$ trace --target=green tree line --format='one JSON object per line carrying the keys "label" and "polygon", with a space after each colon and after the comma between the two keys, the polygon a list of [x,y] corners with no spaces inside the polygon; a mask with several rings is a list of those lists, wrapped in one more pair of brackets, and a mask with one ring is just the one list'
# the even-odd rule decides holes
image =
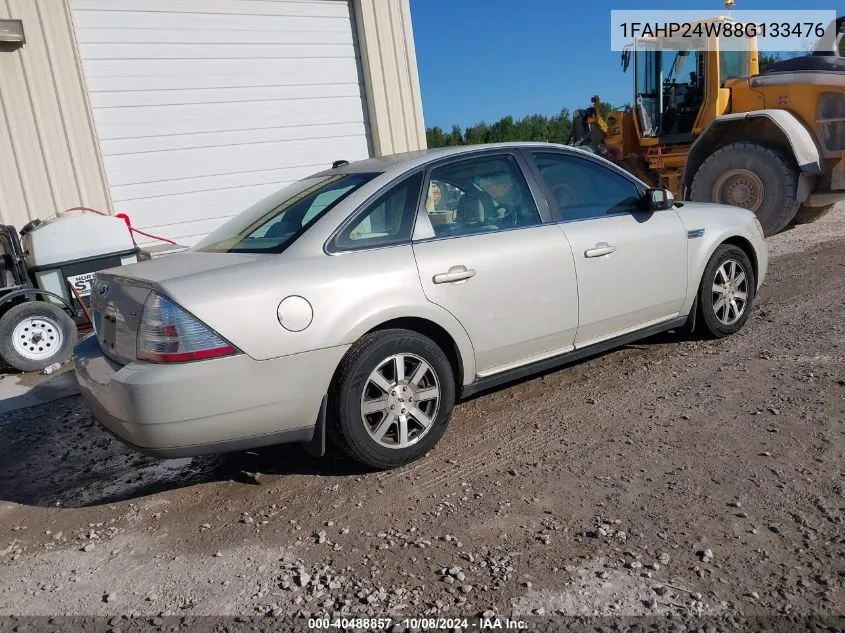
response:
{"label": "green tree line", "polygon": [[[427,128],[426,133],[429,148],[459,145],[469,145],[501,142],[534,141],[566,144],[570,140],[572,128],[572,119],[570,111],[563,107],[557,115],[549,116],[534,114],[517,119],[509,115],[492,124],[484,122],[463,129],[458,125],[453,125],[451,131],[447,132],[437,126]],[[620,107],[602,101],[601,108],[605,118],[611,111],[630,109],[630,103]]]}
{"label": "green tree line", "polygon": [[541,141],[559,143],[568,142],[572,127],[572,122],[569,110],[564,108],[557,115],[547,116],[540,114],[529,115],[517,120],[509,114],[492,124],[483,122],[463,129],[458,125],[453,125],[451,131],[447,132],[438,126],[427,128],[426,133],[428,147],[432,148],[448,146],[520,141]]}

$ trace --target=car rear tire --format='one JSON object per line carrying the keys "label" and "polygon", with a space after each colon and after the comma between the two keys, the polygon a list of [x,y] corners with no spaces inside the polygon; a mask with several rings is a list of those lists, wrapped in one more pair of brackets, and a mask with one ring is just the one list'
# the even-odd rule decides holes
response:
{"label": "car rear tire", "polygon": [[375,469],[389,469],[409,463],[425,455],[441,438],[449,422],[455,399],[455,384],[452,368],[445,354],[434,341],[416,332],[402,329],[389,329],[369,333],[356,342],[341,362],[330,389],[328,405],[328,428],[331,439],[350,458]]}
{"label": "car rear tire", "polygon": [[21,371],[39,371],[52,364],[63,362],[69,358],[77,341],[77,331],[76,324],[64,310],[48,302],[35,300],[21,303],[12,307],[0,317],[0,355],[7,364]]}
{"label": "car rear tire", "polygon": [[736,245],[722,244],[716,249],[706,267],[701,282],[697,299],[698,308],[697,323],[710,338],[720,338],[733,334],[741,329],[747,320],[755,298],[756,282],[752,265],[746,253]]}
{"label": "car rear tire", "polygon": [[780,232],[793,220],[799,207],[797,196],[799,172],[778,149],[752,142],[742,141],[729,144],[712,153],[701,165],[696,172],[692,184],[690,196],[693,201],[723,203],[747,208],[756,214],[767,237]]}

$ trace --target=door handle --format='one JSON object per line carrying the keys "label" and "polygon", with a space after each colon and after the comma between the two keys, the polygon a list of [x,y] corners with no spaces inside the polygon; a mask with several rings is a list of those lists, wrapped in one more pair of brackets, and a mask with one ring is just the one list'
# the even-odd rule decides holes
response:
{"label": "door handle", "polygon": [[593,258],[611,254],[617,250],[616,246],[608,244],[607,242],[601,242],[596,244],[593,248],[586,250],[584,254],[585,258]]}
{"label": "door handle", "polygon": [[459,282],[468,280],[476,275],[476,271],[472,269],[468,269],[464,266],[460,265],[461,266],[453,266],[445,273],[440,273],[433,276],[433,283],[438,284]]}

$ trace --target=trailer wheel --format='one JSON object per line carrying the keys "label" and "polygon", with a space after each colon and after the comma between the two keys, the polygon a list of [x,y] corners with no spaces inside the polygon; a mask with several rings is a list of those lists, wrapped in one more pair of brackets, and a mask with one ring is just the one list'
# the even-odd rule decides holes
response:
{"label": "trailer wheel", "polygon": [[22,371],[39,371],[56,362],[60,363],[69,358],[77,340],[77,330],[76,325],[69,315],[60,308],[48,302],[33,300],[14,305],[0,317],[0,355],[7,364]]}
{"label": "trailer wheel", "polygon": [[792,223],[796,225],[806,224],[814,222],[828,214],[832,210],[835,205],[833,204],[815,207],[803,205],[801,207],[798,211]]}
{"label": "trailer wheel", "polygon": [[799,172],[778,149],[752,142],[742,141],[724,146],[709,156],[696,172],[692,182],[691,200],[702,202],[714,202],[742,207],[753,211],[757,216],[767,237],[780,232],[793,220],[799,207],[797,195]]}

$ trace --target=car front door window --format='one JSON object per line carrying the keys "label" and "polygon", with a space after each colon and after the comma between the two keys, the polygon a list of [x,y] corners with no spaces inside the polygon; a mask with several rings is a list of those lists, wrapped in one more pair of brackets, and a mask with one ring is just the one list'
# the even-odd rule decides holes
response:
{"label": "car front door window", "polygon": [[553,154],[535,154],[535,160],[538,168],[552,195],[554,205],[558,208],[561,219],[568,221],[590,219],[614,214],[635,212],[641,209],[642,192],[628,179],[595,162],[574,157],[566,157]]}

